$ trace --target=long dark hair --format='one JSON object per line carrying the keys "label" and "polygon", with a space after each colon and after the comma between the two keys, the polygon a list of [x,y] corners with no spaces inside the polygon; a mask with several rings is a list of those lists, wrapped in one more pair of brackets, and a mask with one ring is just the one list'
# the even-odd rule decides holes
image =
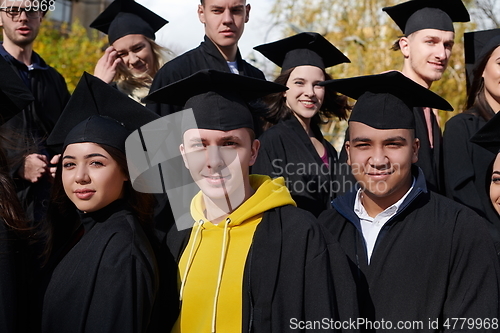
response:
{"label": "long dark hair", "polygon": [[[65,193],[62,181],[62,154],[58,163],[51,195],[51,200],[48,208],[47,217],[48,223],[46,223],[47,229],[44,233],[46,240],[46,248],[43,255],[47,261],[51,253],[53,248],[57,248],[65,243],[67,239],[76,228],[79,223],[79,219],[76,207]],[[154,199],[152,195],[138,192],[133,189],[130,181],[126,181],[124,184],[123,198],[131,212],[135,215],[147,233],[152,227],[152,223]],[[116,148],[103,144],[99,144],[117,163],[123,172],[128,175],[128,169],[125,153]]]}
{"label": "long dark hair", "polygon": [[[0,219],[11,229],[21,233],[26,232],[30,229],[22,208],[17,196],[14,184],[9,172],[9,162],[2,148],[0,148]],[[1,141],[4,138],[0,138]]]}
{"label": "long dark hair", "polygon": [[[326,88],[324,100],[319,112],[312,118],[311,124],[319,125],[319,124],[323,123],[322,117],[327,119],[335,117],[342,119],[347,119],[347,113],[351,108],[348,104],[346,96],[340,95]],[[293,112],[286,104],[286,99],[281,92],[268,95],[262,100],[267,104],[269,109],[265,117],[264,131],[276,124],[281,120],[290,118],[293,114]],[[295,67],[286,70],[277,77],[274,82],[284,85],[286,85],[291,74]],[[324,75],[326,80],[330,80],[331,76],[322,69]]]}
{"label": "long dark hair", "polygon": [[485,92],[484,80],[482,76],[488,62],[492,54],[500,45],[497,44],[482,57],[479,62],[475,67],[473,71],[473,77],[467,100],[465,109],[467,110],[463,113],[473,114],[481,117],[487,121],[491,119],[495,114],[495,110],[493,110],[486,99]]}

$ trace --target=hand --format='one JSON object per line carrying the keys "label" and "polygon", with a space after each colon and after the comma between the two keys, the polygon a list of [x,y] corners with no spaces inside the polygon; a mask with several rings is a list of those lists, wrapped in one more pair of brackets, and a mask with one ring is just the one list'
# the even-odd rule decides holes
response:
{"label": "hand", "polygon": [[45,155],[37,154],[31,154],[25,157],[24,162],[18,172],[19,176],[24,179],[33,183],[35,183],[48,171],[47,164],[47,158]]}
{"label": "hand", "polygon": [[49,168],[50,174],[52,178],[55,178],[55,175],[57,170],[57,165],[59,162],[59,161],[61,154],[57,154],[59,155],[54,155],[50,161],[50,165],[56,165],[56,166],[52,166]]}
{"label": "hand", "polygon": [[105,50],[104,55],[99,59],[97,63],[94,71],[94,75],[102,80],[108,84],[112,82],[115,76],[117,71],[117,67],[122,61],[122,59],[118,57],[117,51],[111,46]]}

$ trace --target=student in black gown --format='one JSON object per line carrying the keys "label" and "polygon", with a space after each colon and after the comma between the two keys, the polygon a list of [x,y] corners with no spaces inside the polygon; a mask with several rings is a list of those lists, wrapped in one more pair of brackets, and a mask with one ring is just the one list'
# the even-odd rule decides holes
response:
{"label": "student in black gown", "polygon": [[170,55],[168,50],[155,43],[155,33],[169,22],[133,0],[114,0],[89,26],[108,35],[110,47],[107,48],[95,67],[94,74],[105,82],[114,86],[119,90],[138,102],[147,95],[155,75],[167,60]]}
{"label": "student in black gown", "polygon": [[[316,320],[345,319],[356,318],[354,289],[346,259],[338,244],[326,244],[321,231],[313,216],[304,210],[296,208],[282,177],[271,179],[268,175],[249,175],[249,169],[258,154],[259,142],[253,131],[253,121],[248,101],[273,92],[285,91],[286,87],[270,82],[212,70],[204,70],[152,93],[147,99],[154,101],[185,105],[186,110],[180,112],[180,119],[168,125],[177,125],[180,144],[174,146],[177,150],[165,155],[169,147],[159,147],[154,136],[165,131],[165,126],[141,127],[142,136],[136,135],[136,146],[127,146],[127,156],[138,154],[138,166],[130,169],[139,170],[144,160],[157,160],[156,148],[162,157],[161,167],[145,168],[133,182],[143,184],[153,181],[152,188],[158,183],[170,183],[167,162],[181,155],[183,166],[189,177],[187,184],[176,184],[176,188],[192,186],[196,195],[188,199],[191,205],[185,215],[180,217],[163,235],[163,242],[167,242],[172,253],[179,263],[180,276],[181,314],[172,332],[248,332],[335,331],[333,325],[327,324],[320,329],[306,329]],[[181,204],[179,196],[170,200],[173,207]],[[329,255],[327,246],[332,250]]]}
{"label": "student in black gown", "polygon": [[[48,219],[54,229],[51,245],[55,245],[52,258],[58,263],[53,271],[43,299],[42,322],[42,333],[102,332],[147,332],[153,319],[152,314],[159,290],[159,270],[153,247],[150,243],[152,198],[133,190],[129,178],[125,154],[125,140],[133,129],[159,117],[90,74],[84,74],[48,141],[49,145],[62,145],[62,153],[57,169]],[[72,231],[71,235],[60,231],[59,227]],[[167,317],[168,311],[161,315]]]}
{"label": "student in black gown", "polygon": [[[15,185],[10,174],[9,165],[11,164],[2,148],[0,148],[0,332],[11,333],[27,333],[26,326],[28,315],[28,272],[30,272],[30,265],[34,263],[29,254],[27,241],[31,231],[16,193]],[[4,60],[0,57],[0,124],[8,120],[33,101],[33,96],[16,74]],[[0,142],[10,141],[12,134],[4,130],[0,135]]]}
{"label": "student in black gown", "polygon": [[[485,207],[489,207],[500,219],[500,130],[500,113],[497,112],[483,127],[479,129],[476,133],[470,140],[472,142],[471,146],[478,146],[490,152],[491,159],[482,165],[486,176],[486,178],[483,184],[483,189],[480,193],[482,198],[486,197],[484,204]],[[496,242],[497,252],[500,260],[500,243],[498,240],[498,229],[495,229],[496,233],[493,234],[493,237]]]}
{"label": "student in black gown", "polygon": [[488,202],[488,196],[484,189],[485,182],[491,175],[487,173],[486,165],[490,163],[494,156],[490,151],[469,141],[471,137],[489,121],[500,109],[500,91],[498,85],[499,76],[498,71],[498,59],[500,55],[500,29],[482,31],[466,33],[464,37],[466,62],[474,65],[473,74],[467,100],[466,110],[447,121],[443,137],[445,178],[447,196],[473,209],[479,214],[489,220],[492,228],[497,229],[496,233],[500,233],[500,221],[498,215]]}
{"label": "student in black gown", "polygon": [[266,117],[270,127],[259,138],[261,145],[258,157],[251,173],[267,175],[273,178],[283,176],[297,206],[310,212],[317,216],[324,210],[329,208],[331,200],[336,197],[336,192],[341,192],[344,185],[339,176],[340,167],[337,151],[322,135],[319,125],[327,118],[337,117],[344,120],[347,116],[347,98],[318,85],[318,83],[332,78],[325,72],[325,68],[350,61],[333,45],[318,33],[306,32],[254,48],[282,68],[280,76],[274,81],[290,88],[286,92],[273,94],[264,99],[270,109]]}
{"label": "student in black gown", "polygon": [[[470,209],[428,189],[423,171],[414,164],[418,158],[419,140],[415,136],[415,122],[412,109],[424,102],[431,107],[452,109],[446,101],[398,72],[336,80],[325,82],[341,93],[357,99],[349,121],[350,141],[346,143],[349,161],[361,188],[331,201],[334,209],[323,212],[318,221],[330,231],[326,235],[339,242],[350,260],[353,278],[357,283],[361,317],[367,319],[366,330],[372,332],[458,332],[455,318],[475,318],[475,322],[463,327],[468,332],[498,332],[500,269],[493,242],[488,235],[487,222]],[[400,322],[407,322],[402,330]],[[381,326],[383,320],[387,325]]]}
{"label": "student in black gown", "polygon": [[[403,64],[402,73],[424,87],[430,89],[431,85],[442,78],[451,57],[454,44],[455,34],[453,22],[468,22],[470,18],[467,9],[461,0],[451,0],[447,1],[408,1],[383,9],[395,22],[405,34],[394,43],[393,50],[400,51],[403,58]],[[420,167],[424,173],[429,189],[444,195],[444,178],[442,136],[440,127],[437,118],[437,113],[426,105],[414,108],[414,113],[416,128],[416,135],[420,142],[419,158],[416,165]]]}

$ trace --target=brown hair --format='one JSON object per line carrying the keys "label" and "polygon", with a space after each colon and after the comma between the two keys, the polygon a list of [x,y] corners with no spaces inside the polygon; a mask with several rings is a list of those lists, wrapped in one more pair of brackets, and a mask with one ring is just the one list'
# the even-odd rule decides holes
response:
{"label": "brown hair", "polygon": [[500,46],[498,44],[493,47],[482,57],[474,68],[473,73],[473,77],[468,94],[464,113],[473,114],[481,117],[487,121],[491,119],[495,114],[495,110],[493,110],[489,104],[486,99],[485,92],[483,73],[490,58],[495,49]]}
{"label": "brown hair", "polygon": [[[347,97],[325,88],[325,97],[319,112],[312,119],[312,124],[318,124],[322,123],[322,118],[331,118],[336,117],[340,119],[346,119],[348,111],[351,109],[347,101]],[[269,109],[265,117],[264,129],[266,130],[283,119],[287,119],[293,115],[293,111],[286,105],[286,98],[284,97],[282,92],[268,95],[263,99]],[[286,85],[291,73],[296,67],[285,70],[277,77],[274,82],[279,84]],[[330,80],[331,76],[322,69],[324,75],[326,80]]]}

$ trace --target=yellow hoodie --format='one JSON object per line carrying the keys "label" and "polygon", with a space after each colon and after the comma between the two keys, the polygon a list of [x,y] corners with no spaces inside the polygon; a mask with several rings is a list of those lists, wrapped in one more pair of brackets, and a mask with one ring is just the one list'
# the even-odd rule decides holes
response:
{"label": "yellow hoodie", "polygon": [[243,276],[246,259],[253,239],[253,235],[265,212],[270,209],[286,205],[296,205],[285,185],[283,176],[272,180],[268,176],[250,175],[250,184],[256,192],[227,217],[225,221],[215,225],[205,219],[203,198],[201,192],[194,197],[191,204],[191,214],[195,221],[188,244],[181,257],[179,264],[181,283],[180,297],[182,301],[181,312],[172,332],[240,332],[242,325],[242,298]]}

